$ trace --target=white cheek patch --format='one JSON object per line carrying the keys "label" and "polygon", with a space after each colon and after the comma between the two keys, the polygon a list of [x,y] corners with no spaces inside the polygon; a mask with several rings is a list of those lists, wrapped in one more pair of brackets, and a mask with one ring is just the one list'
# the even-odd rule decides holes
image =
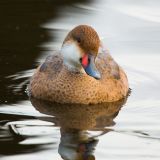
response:
{"label": "white cheek patch", "polygon": [[66,43],[62,46],[61,51],[61,53],[64,59],[64,64],[69,68],[74,69],[78,69],[78,71],[81,67],[80,61],[79,61],[81,57],[80,51],[78,47],[74,42],[72,42],[68,43],[70,42]]}

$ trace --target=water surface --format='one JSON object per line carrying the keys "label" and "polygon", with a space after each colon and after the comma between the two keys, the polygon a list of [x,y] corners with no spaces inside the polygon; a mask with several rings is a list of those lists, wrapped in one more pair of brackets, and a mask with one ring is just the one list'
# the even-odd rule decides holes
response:
{"label": "water surface", "polygon": [[[37,160],[66,159],[72,160],[79,159],[97,159],[102,160],[110,159],[117,160],[121,159],[132,160],[160,160],[160,154],[160,87],[159,83],[160,79],[160,17],[160,2],[157,0],[129,0],[120,0],[78,1],[50,1],[42,0],[38,1],[34,0],[26,1],[28,0],[1,0],[0,5],[0,62],[1,64],[0,73],[0,155],[2,160],[10,160],[14,159],[18,160],[31,159]],[[123,67],[127,74],[132,91],[129,97],[118,102],[113,103],[87,107],[82,105],[78,106],[67,105],[62,107],[57,104],[52,104],[34,99],[30,102],[25,91],[30,77],[38,64],[42,62],[48,54],[52,54],[53,50],[59,49],[64,38],[68,31],[78,24],[86,24],[91,25],[96,29],[102,40],[105,47],[109,49],[115,60]]]}

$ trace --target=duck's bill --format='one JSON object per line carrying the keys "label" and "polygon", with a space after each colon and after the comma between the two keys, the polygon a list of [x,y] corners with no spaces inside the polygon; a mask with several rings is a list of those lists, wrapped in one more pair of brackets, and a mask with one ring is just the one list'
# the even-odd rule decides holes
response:
{"label": "duck's bill", "polygon": [[85,65],[82,65],[86,73],[90,76],[96,79],[101,79],[101,76],[99,72],[96,67],[95,62],[95,57],[92,55],[88,55],[88,64],[84,66]]}

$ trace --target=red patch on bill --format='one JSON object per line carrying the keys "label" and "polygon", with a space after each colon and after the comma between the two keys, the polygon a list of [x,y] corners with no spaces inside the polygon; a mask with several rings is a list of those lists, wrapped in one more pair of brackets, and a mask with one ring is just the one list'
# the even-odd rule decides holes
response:
{"label": "red patch on bill", "polygon": [[86,53],[82,58],[82,63],[83,67],[87,67],[88,65],[88,55]]}

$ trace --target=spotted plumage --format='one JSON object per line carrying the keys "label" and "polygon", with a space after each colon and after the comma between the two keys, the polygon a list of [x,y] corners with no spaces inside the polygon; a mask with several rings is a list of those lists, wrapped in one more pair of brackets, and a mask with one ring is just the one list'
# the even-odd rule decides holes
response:
{"label": "spotted plumage", "polygon": [[[127,76],[122,69],[114,60],[111,56],[108,51],[103,49],[102,51],[98,53],[100,46],[100,41],[98,36],[94,29],[93,30],[90,26],[82,25],[77,27],[70,32],[65,39],[60,51],[58,51],[51,56],[47,57],[44,63],[38,67],[30,81],[29,90],[32,96],[41,99],[48,100],[53,102],[64,103],[70,103],[93,104],[105,102],[111,102],[119,100],[123,98],[127,95],[129,89],[128,84]],[[92,59],[88,59],[89,63],[87,67],[82,65],[81,58],[86,55]]]}

